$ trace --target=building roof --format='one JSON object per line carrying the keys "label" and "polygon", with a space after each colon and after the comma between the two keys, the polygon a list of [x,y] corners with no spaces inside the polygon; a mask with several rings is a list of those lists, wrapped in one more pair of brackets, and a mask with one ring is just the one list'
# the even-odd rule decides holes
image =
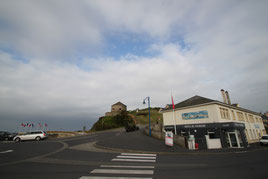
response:
{"label": "building roof", "polygon": [[116,103],[111,106],[118,105],[125,106],[126,108],[126,105],[122,103],[120,101]]}
{"label": "building roof", "polygon": [[[203,97],[196,95],[179,103],[175,104],[175,109],[185,108],[186,107],[190,107],[198,105],[204,105],[210,103],[211,105],[211,103],[215,104],[215,103],[226,106],[226,107],[230,107],[234,109],[243,111],[260,115],[260,114],[253,111],[252,111],[242,108],[231,105],[215,100]],[[161,110],[161,112],[169,111],[173,109],[172,106],[173,105],[168,105],[167,107]]]}
{"label": "building roof", "polygon": [[[216,101],[211,99],[210,99],[199,96],[195,95],[197,96],[194,96],[177,104],[176,103],[175,108],[180,108],[184,107],[197,105],[202,104],[213,102]],[[173,107],[171,106],[170,106],[171,108]]]}

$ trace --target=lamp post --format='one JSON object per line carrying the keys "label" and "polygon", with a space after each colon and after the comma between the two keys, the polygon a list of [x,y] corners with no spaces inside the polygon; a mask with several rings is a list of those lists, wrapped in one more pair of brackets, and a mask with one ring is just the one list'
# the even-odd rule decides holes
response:
{"label": "lamp post", "polygon": [[148,106],[149,120],[149,136],[151,136],[151,130],[150,117],[150,97],[147,97],[143,100],[143,104],[146,104],[145,100],[146,101],[147,98],[148,102]]}

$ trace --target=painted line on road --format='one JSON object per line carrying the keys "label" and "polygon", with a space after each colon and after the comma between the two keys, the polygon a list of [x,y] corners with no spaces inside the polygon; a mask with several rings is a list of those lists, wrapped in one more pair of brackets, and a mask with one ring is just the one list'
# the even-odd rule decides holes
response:
{"label": "painted line on road", "polygon": [[134,177],[109,177],[95,176],[83,176],[78,179],[151,179],[153,178],[148,178]]}
{"label": "painted line on road", "polygon": [[138,156],[125,156],[119,155],[121,156],[117,156],[117,158],[125,158],[138,159],[156,159],[156,157],[152,157]]}
{"label": "painted line on road", "polygon": [[108,168],[148,168],[146,169],[150,168],[152,169],[155,167],[153,166],[131,166],[117,165],[102,165],[99,167]]}
{"label": "painted line on road", "polygon": [[45,154],[30,158],[26,159],[24,159],[17,161],[10,162],[4,163],[0,163],[0,166],[4,166],[9,165],[21,163],[30,161],[32,162],[39,161],[41,157],[42,158],[47,157],[47,156],[52,155],[56,153],[60,152],[64,150],[68,147],[68,144],[64,142],[58,141],[48,141],[52,143],[54,142],[59,143],[61,143],[63,145],[60,149],[56,150],[56,151]]}
{"label": "painted line on road", "polygon": [[129,155],[142,156],[155,156],[158,154],[148,154],[134,153],[121,153],[121,155]]}
{"label": "painted line on road", "polygon": [[0,154],[13,152],[13,150],[6,150],[8,151],[4,151],[0,152]]}
{"label": "painted line on road", "polygon": [[89,173],[100,174],[141,174],[145,175],[143,174],[149,174],[151,175],[155,172],[152,170],[124,170],[108,169],[95,169]]}
{"label": "painted line on road", "polygon": [[247,151],[240,151],[238,152],[234,152],[237,153],[247,153]]}
{"label": "painted line on road", "polygon": [[95,134],[91,134],[89,135],[75,136],[68,137],[61,139],[59,139],[59,141],[66,142],[70,142],[76,140],[81,140],[94,137],[99,136]]}
{"label": "painted line on road", "polygon": [[115,158],[117,159],[112,159],[112,161],[118,161],[131,162],[156,162],[156,160],[146,160],[132,159],[119,159]]}

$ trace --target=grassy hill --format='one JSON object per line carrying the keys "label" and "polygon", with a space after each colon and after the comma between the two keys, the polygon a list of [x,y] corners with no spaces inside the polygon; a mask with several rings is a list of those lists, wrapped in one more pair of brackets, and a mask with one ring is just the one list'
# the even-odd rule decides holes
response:
{"label": "grassy hill", "polygon": [[[129,114],[134,116],[135,119],[137,124],[148,124],[149,122],[149,117],[148,108],[144,109],[138,110],[138,113],[136,110],[132,111],[129,112]],[[150,117],[151,123],[156,123],[160,118],[160,121],[163,121],[163,117],[161,113],[159,113],[160,108],[150,108]]]}
{"label": "grassy hill", "polygon": [[[140,110],[138,110],[138,113],[136,110],[132,111],[125,111],[115,116],[108,116],[100,117],[98,121],[95,123],[91,129],[91,131],[97,131],[115,128],[123,127],[127,126],[125,125],[130,123],[143,124],[148,124],[149,122],[149,117],[148,108]],[[156,123],[159,118],[161,122],[163,120],[162,115],[159,111],[160,108],[150,108],[150,115],[151,123]]]}

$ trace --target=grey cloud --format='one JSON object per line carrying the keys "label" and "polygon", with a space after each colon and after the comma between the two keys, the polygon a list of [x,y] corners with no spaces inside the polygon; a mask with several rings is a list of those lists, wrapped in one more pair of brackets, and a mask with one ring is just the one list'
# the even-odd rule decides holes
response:
{"label": "grey cloud", "polygon": [[[146,107],[140,103],[144,97],[151,96],[153,106],[162,106],[170,102],[170,92],[173,92],[175,103],[197,94],[220,100],[219,89],[223,88],[229,91],[233,102],[239,102],[241,106],[260,112],[267,111],[267,95],[268,83],[267,72],[268,65],[267,61],[268,53],[266,49],[268,41],[267,34],[268,28],[266,7],[267,1],[204,1],[197,3],[193,1],[115,1],[111,5],[110,1],[19,1],[1,2],[0,11],[0,49],[11,49],[9,53],[0,52],[0,112],[8,119],[21,120],[39,118],[52,120],[67,119],[71,124],[74,118],[93,121],[110,109],[110,105],[118,101],[124,102],[131,109]],[[96,51],[100,52],[105,51],[105,38],[113,32],[134,34],[133,38],[138,34],[151,37],[154,44],[148,48],[154,55],[148,57],[135,54],[123,55],[119,58],[111,57],[91,58],[86,55]],[[189,48],[185,49],[176,45],[176,38],[182,38]],[[79,68],[75,61],[67,62],[66,58],[79,56]],[[22,54],[26,62],[15,59]],[[62,60],[57,61],[60,55]]]}

